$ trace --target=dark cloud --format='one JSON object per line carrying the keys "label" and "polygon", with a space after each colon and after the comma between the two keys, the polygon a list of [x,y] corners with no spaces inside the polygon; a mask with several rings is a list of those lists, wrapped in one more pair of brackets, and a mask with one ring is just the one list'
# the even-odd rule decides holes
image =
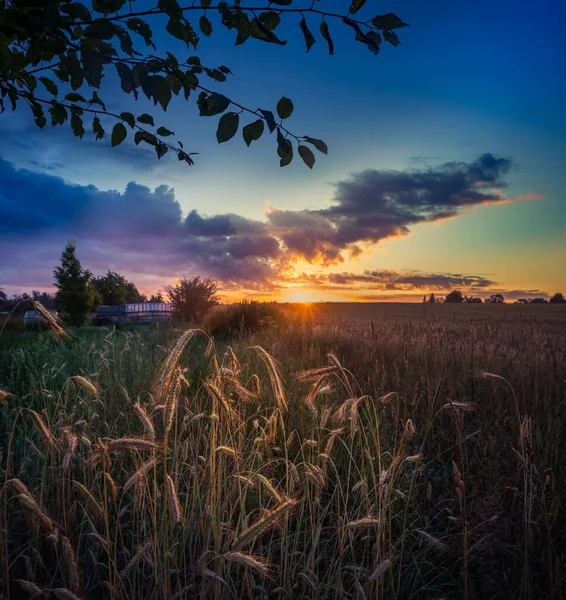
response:
{"label": "dark cloud", "polygon": [[355,174],[349,179],[335,183],[335,204],[328,208],[319,210],[285,211],[274,209],[267,215],[273,233],[283,241],[288,251],[311,261],[317,260],[326,264],[340,262],[344,258],[342,253],[353,245],[361,243],[374,244],[384,239],[409,234],[409,226],[420,223],[436,221],[457,216],[466,208],[478,205],[509,201],[500,190],[508,185],[503,178],[513,166],[510,160],[496,157],[491,154],[484,154],[472,163],[452,162],[424,170],[394,171],[368,170]]}
{"label": "dark cloud", "polygon": [[[501,191],[506,185],[504,178],[512,166],[509,160],[485,154],[472,163],[451,162],[432,168],[402,172],[367,170],[335,183],[334,203],[325,209],[293,211],[274,209],[268,210],[266,221],[253,220],[234,213],[207,216],[192,210],[185,216],[171,188],[163,184],[153,190],[132,181],[123,191],[101,190],[93,186],[76,185],[49,174],[17,168],[0,158],[0,285],[47,286],[64,244],[71,237],[78,241],[81,259],[93,271],[112,269],[138,275],[148,281],[185,274],[200,274],[220,279],[226,287],[237,286],[253,289],[275,289],[277,282],[285,280],[296,258],[331,265],[360,254],[363,246],[391,237],[407,234],[411,225],[457,216],[468,206],[507,201]],[[373,271],[358,275],[349,273],[323,276],[317,281],[328,286],[358,286],[385,291],[419,289],[442,290],[451,288],[482,289],[494,283],[482,277],[450,274],[399,273],[391,271]]]}

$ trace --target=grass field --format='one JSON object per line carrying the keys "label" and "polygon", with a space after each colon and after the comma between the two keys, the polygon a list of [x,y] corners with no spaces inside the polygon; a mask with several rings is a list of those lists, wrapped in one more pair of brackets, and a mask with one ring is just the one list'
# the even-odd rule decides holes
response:
{"label": "grass field", "polygon": [[378,598],[382,599],[561,598],[566,584],[566,469],[566,306],[373,304],[323,304],[292,308],[293,321],[261,333],[211,341],[203,334],[149,326],[128,330],[81,328],[65,339],[45,333],[4,332],[0,338],[0,389],[7,393],[0,409],[0,571],[3,598],[18,599],[42,595],[60,598],[258,598]]}

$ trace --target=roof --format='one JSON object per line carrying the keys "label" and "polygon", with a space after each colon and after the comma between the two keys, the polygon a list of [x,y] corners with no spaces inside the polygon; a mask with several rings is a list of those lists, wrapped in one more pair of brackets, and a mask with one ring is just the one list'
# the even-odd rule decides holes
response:
{"label": "roof", "polygon": [[169,313],[173,311],[173,306],[168,303],[128,303],[130,304],[114,305],[115,306],[103,305],[96,308],[96,315],[100,316],[125,315],[127,313],[145,313],[164,312]]}

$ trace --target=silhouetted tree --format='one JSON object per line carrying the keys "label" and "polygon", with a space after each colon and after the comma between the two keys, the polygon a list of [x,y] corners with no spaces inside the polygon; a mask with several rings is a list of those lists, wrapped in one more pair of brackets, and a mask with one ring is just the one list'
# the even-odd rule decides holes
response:
{"label": "silhouetted tree", "polygon": [[91,275],[90,271],[84,270],[76,254],[76,247],[74,242],[69,242],[62,253],[61,264],[54,271],[55,285],[58,289],[55,298],[56,308],[70,325],[83,325],[93,305],[93,290],[90,285]]}
{"label": "silhouetted tree", "polygon": [[156,294],[152,294],[150,298],[149,297],[149,302],[154,303],[160,303],[164,302],[164,298],[162,292],[160,291]]}
{"label": "silhouetted tree", "polygon": [[431,293],[428,300],[429,303],[436,303],[435,293]]}
{"label": "silhouetted tree", "polygon": [[499,293],[495,294],[494,294],[487,299],[486,298],[486,303],[496,303],[496,304],[500,303],[504,303],[505,301],[504,297]]}
{"label": "silhouetted tree", "polygon": [[[169,141],[174,132],[155,125],[153,115],[107,110],[103,93],[105,76],[117,74],[130,104],[142,94],[165,111],[174,96],[182,96],[187,101],[194,101],[201,117],[221,116],[215,136],[220,143],[230,140],[240,128],[240,116],[251,118],[241,131],[248,146],[266,131],[273,132],[281,166],[287,166],[296,154],[312,169],[316,158],[309,147],[327,153],[326,143],[306,135],[296,136],[282,122],[293,114],[293,104],[289,98],[282,97],[276,105],[277,116],[270,110],[246,107],[222,94],[218,86],[233,74],[226,65],[211,69],[208,62],[219,60],[219,46],[214,45],[215,37],[231,33],[236,45],[247,43],[286,45],[289,25],[297,14],[301,14],[300,31],[308,52],[318,36],[327,46],[329,54],[335,54],[331,31],[341,27],[375,56],[379,53],[382,40],[396,47],[401,43],[395,30],[407,26],[395,13],[374,14],[363,11],[365,0],[356,0],[331,6],[297,6],[296,0],[278,0],[265,6],[209,1],[184,3],[179,0],[154,0],[135,7],[127,0],[86,0],[69,2],[41,0],[3,0],[0,4],[0,114],[9,106],[14,110],[24,106],[32,109],[24,118],[32,118],[39,128],[69,124],[75,137],[82,138],[87,128],[93,130],[96,141],[105,137],[105,128],[112,127],[111,144],[116,147],[130,135],[136,145],[142,142],[154,146],[158,159],[170,151],[180,160],[193,165],[192,154],[179,143]],[[195,52],[201,38],[200,34],[214,38],[208,47],[212,56],[184,56],[162,51],[173,38]],[[127,111],[128,107],[121,98],[117,104]],[[280,24],[285,33],[275,33]]]}
{"label": "silhouetted tree", "polygon": [[185,321],[193,321],[202,318],[209,309],[219,304],[219,298],[217,294],[217,282],[210,279],[202,279],[199,277],[194,277],[190,279],[184,278],[178,282],[168,286],[165,288],[175,312],[176,317]]}
{"label": "silhouetted tree", "polygon": [[557,292],[550,298],[549,303],[566,303],[566,299],[562,293],[558,292]]}
{"label": "silhouetted tree", "polygon": [[542,297],[538,297],[530,300],[529,303],[539,304],[548,303],[548,302],[549,301]]}
{"label": "silhouetted tree", "polygon": [[40,292],[37,290],[33,290],[31,296],[32,300],[40,303],[46,308],[50,310],[56,308],[55,299],[55,295],[45,292]]}
{"label": "silhouetted tree", "polygon": [[483,301],[480,297],[476,297],[471,296],[467,297],[466,296],[465,302],[468,303],[483,303]]}
{"label": "silhouetted tree", "polygon": [[115,272],[108,271],[106,275],[97,277],[91,280],[92,287],[101,295],[101,304],[108,305],[117,305],[136,302],[141,302],[145,300],[138,290],[134,283],[128,281],[121,275]]}
{"label": "silhouetted tree", "polygon": [[454,290],[445,296],[445,303],[462,303],[464,302],[464,298],[462,292],[458,290]]}
{"label": "silhouetted tree", "polygon": [[519,299],[517,299],[515,303],[520,304],[528,304],[528,300],[523,298]]}

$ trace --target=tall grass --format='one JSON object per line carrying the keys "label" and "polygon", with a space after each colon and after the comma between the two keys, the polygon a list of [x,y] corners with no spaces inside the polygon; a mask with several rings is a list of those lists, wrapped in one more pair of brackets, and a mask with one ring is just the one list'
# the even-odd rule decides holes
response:
{"label": "tall grass", "polygon": [[203,331],[177,332],[149,328],[123,332],[86,329],[60,341],[39,333],[0,339],[0,387],[6,394],[0,403],[1,469],[0,544],[2,591],[5,598],[32,597],[34,593],[66,598],[509,598],[560,597],[565,561],[564,476],[566,375],[565,336],[548,329],[512,323],[438,321],[433,323],[389,322],[343,325],[308,323],[234,339],[232,346],[216,345]]}

